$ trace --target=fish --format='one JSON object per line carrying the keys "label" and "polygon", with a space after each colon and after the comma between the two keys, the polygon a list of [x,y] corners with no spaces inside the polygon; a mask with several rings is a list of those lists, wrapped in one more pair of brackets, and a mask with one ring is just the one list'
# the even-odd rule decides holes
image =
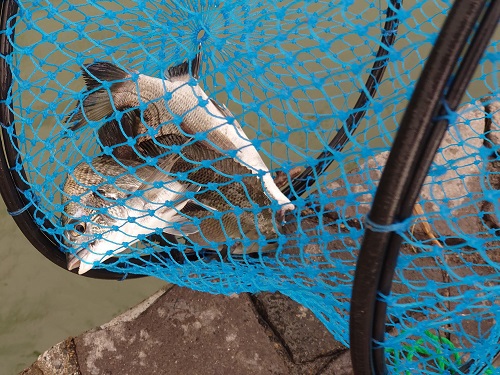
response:
{"label": "fish", "polygon": [[78,273],[83,274],[93,268],[95,263],[100,263],[126,250],[141,237],[156,233],[158,229],[162,232],[178,236],[193,234],[199,230],[181,211],[189,201],[189,196],[199,190],[198,186],[188,183],[177,182],[168,172],[180,156],[172,155],[164,157],[157,165],[153,166],[133,160],[118,161],[112,156],[102,155],[96,157],[89,162],[82,162],[76,166],[73,172],[67,176],[63,186],[63,197],[64,211],[62,217],[65,245],[72,250],[67,254],[67,265],[69,270],[79,267]]}
{"label": "fish", "polygon": [[[166,134],[141,142],[137,147],[138,157],[134,160],[122,161],[113,156],[98,156],[90,164],[83,162],[76,167],[73,173],[68,175],[64,185],[64,205],[63,226],[70,226],[64,233],[68,247],[72,249],[68,257],[68,269],[79,267],[79,274],[83,274],[92,268],[95,261],[99,263],[127,249],[143,235],[156,234],[159,227],[165,233],[184,237],[192,244],[218,251],[229,241],[233,241],[230,252],[234,254],[266,253],[277,250],[281,233],[279,221],[271,208],[272,202],[264,192],[262,181],[234,159],[181,135]],[[158,160],[159,168],[149,166],[146,160]],[[181,231],[173,227],[171,222],[180,223]],[[164,186],[153,188],[156,182],[162,182]],[[137,218],[134,223],[129,223],[128,217]],[[179,154],[172,154],[172,149],[178,149]],[[163,205],[163,200],[175,203]],[[130,173],[128,167],[133,167],[134,172]],[[150,209],[154,211],[154,215],[149,214]]]}
{"label": "fish", "polygon": [[[130,158],[135,156],[135,150],[126,142],[132,138],[139,140],[146,140],[158,135],[173,134],[191,137],[205,146],[215,151],[228,154],[253,174],[262,179],[266,195],[280,206],[279,212],[283,214],[287,211],[294,210],[295,206],[276,185],[267,166],[239,123],[228,109],[209,97],[200,86],[198,80],[201,61],[201,52],[192,60],[167,69],[165,79],[148,76],[132,70],[128,71],[110,62],[98,61],[82,66],[82,73],[87,89],[86,97],[78,104],[76,109],[67,119],[70,130],[76,131],[92,122],[106,121],[98,130],[98,136],[103,144],[117,146],[113,154],[118,157]],[[110,126],[121,130],[118,140],[111,138]]]}
{"label": "fish", "polygon": [[279,216],[273,212],[271,201],[264,191],[262,181],[247,168],[229,156],[207,147],[201,142],[188,142],[185,136],[174,134],[166,134],[141,142],[137,147],[137,152],[145,158],[163,158],[174,148],[179,148],[180,158],[172,165],[171,173],[177,176],[184,176],[183,179],[201,188],[181,211],[195,222],[200,230],[184,237],[202,247],[218,250],[231,239],[235,242],[229,251],[233,254],[253,253],[260,252],[264,253],[276,251],[281,231]]}

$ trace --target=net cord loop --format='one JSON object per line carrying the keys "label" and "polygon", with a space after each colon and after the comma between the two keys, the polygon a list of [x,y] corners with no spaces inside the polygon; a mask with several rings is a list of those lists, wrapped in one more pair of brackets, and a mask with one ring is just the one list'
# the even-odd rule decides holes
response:
{"label": "net cord loop", "polygon": [[[0,122],[2,129],[0,136],[0,140],[3,147],[0,148],[0,193],[6,205],[8,211],[24,235],[38,251],[53,263],[66,270],[66,254],[60,250],[60,239],[42,230],[37,221],[35,206],[27,200],[24,194],[29,188],[25,181],[27,181],[18,146],[15,140],[16,131],[13,127],[13,114],[10,109],[7,101],[12,85],[12,72],[8,62],[8,57],[12,55],[13,49],[11,42],[15,37],[15,30],[13,26],[18,12],[18,2],[14,1],[3,1],[0,6],[0,65]],[[83,275],[92,278],[116,280],[122,278],[121,274],[102,269],[94,269]],[[47,229],[54,227],[46,220],[42,219]],[[142,275],[129,275],[129,278],[142,277]],[[18,164],[22,168],[13,168]],[[7,30],[12,30],[8,34]]]}
{"label": "net cord loop", "polygon": [[392,224],[384,225],[378,224],[373,221],[367,216],[365,219],[365,228],[373,232],[387,233],[390,232],[403,233],[407,231],[410,226],[410,220],[406,220],[402,222],[397,222]]}

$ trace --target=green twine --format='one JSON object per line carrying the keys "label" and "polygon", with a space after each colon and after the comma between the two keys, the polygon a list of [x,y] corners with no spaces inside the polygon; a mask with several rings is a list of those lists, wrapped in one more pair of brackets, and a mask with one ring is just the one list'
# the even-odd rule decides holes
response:
{"label": "green twine", "polygon": [[[399,360],[403,358],[409,361],[414,360],[416,356],[425,357],[433,357],[440,373],[459,367],[462,363],[461,357],[459,351],[451,341],[445,337],[431,333],[430,331],[425,331],[424,334],[430,339],[421,338],[416,340],[413,345],[406,344],[402,344],[402,349],[398,350],[391,348],[386,348],[387,354],[392,354],[396,368],[402,364]],[[448,347],[452,353],[450,357],[445,354],[444,347]],[[486,375],[490,375],[494,372],[490,366],[484,373]],[[426,344],[433,344],[434,350],[426,346]],[[406,375],[411,375],[410,370],[405,370]]]}

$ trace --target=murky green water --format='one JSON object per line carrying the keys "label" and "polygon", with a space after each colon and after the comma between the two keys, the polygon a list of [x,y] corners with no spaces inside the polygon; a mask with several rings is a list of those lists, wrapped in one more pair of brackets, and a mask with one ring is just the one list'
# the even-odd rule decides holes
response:
{"label": "murky green water", "polygon": [[15,223],[5,211],[5,206],[1,203],[0,210],[0,294],[2,301],[0,305],[0,374],[10,374],[20,370],[33,361],[40,352],[69,336],[75,335],[106,322],[113,317],[139,302],[164,285],[162,281],[150,278],[120,282],[94,280],[76,276],[59,268],[48,261],[34,249],[17,228]]}
{"label": "murky green water", "polygon": [[7,375],[17,373],[34,361],[40,353],[69,336],[74,336],[105,322],[141,301],[165,284],[160,280],[149,278],[119,282],[115,281],[102,281],[76,276],[54,265],[37,252],[21,233],[1,202],[0,209],[0,375]]}

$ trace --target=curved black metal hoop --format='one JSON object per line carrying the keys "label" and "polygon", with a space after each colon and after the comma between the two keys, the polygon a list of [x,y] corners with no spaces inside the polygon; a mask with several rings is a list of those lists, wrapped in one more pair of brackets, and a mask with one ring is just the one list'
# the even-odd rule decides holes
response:
{"label": "curved black metal hoop", "polygon": [[[41,229],[36,220],[45,220],[41,217],[37,217],[37,213],[26,195],[30,188],[27,184],[24,167],[18,172],[11,169],[17,165],[23,165],[14,138],[8,134],[8,129],[13,127],[13,115],[7,102],[12,82],[12,74],[6,59],[14,51],[10,40],[14,40],[15,34],[13,27],[18,9],[17,0],[6,0],[1,3],[0,14],[0,122],[2,127],[0,143],[4,146],[0,151],[0,192],[9,212],[22,232],[37,250],[53,263],[62,268],[66,269],[66,258],[64,253],[60,251],[57,239]],[[318,156],[318,164],[313,168],[308,168],[297,180],[293,187],[295,192],[303,193],[308,186],[312,183],[311,179],[323,172],[333,160],[331,150],[341,151],[349,139],[348,135],[353,133],[366,111],[364,108],[369,99],[374,97],[386,68],[388,60],[388,50],[394,43],[399,22],[395,16],[401,5],[402,0],[391,0],[386,13],[386,21],[382,32],[381,45],[377,53],[375,62],[365,85],[366,92],[361,90],[359,98],[353,110],[344,127],[340,129],[331,142],[328,149]],[[123,279],[123,274],[111,272],[105,269],[93,269],[83,275],[90,278],[119,280]],[[145,277],[143,275],[127,274],[127,278]],[[49,229],[52,225],[45,221],[44,226]],[[289,186],[286,192],[290,193]]]}
{"label": "curved black metal hoop", "polygon": [[483,0],[457,0],[451,9],[428,59],[403,118],[381,178],[368,219],[383,231],[375,230],[367,226],[356,268],[351,302],[350,325],[350,338],[352,362],[355,374],[387,374],[383,346],[374,344],[384,342],[387,303],[377,297],[381,295],[389,296],[402,238],[391,229],[390,225],[404,220],[410,216],[425,178],[448,127],[447,112],[456,110],[475,69],[487,46],[500,18],[500,2]]}
{"label": "curved black metal hoop", "polygon": [[284,189],[284,194],[290,198],[302,195],[314,182],[317,176],[322,175],[325,171],[334,161],[333,152],[339,152],[344,148],[348,141],[349,137],[353,135],[366,112],[369,100],[374,98],[377,93],[378,87],[384,75],[389,59],[388,55],[390,49],[395,42],[400,21],[397,15],[398,10],[402,7],[403,0],[391,0],[386,11],[386,20],[382,32],[381,44],[378,49],[375,60],[371,69],[364,87],[360,92],[357,101],[345,123],[337,132],[327,147],[316,159],[316,164],[313,166],[308,166],[293,182],[292,187],[288,186]]}

